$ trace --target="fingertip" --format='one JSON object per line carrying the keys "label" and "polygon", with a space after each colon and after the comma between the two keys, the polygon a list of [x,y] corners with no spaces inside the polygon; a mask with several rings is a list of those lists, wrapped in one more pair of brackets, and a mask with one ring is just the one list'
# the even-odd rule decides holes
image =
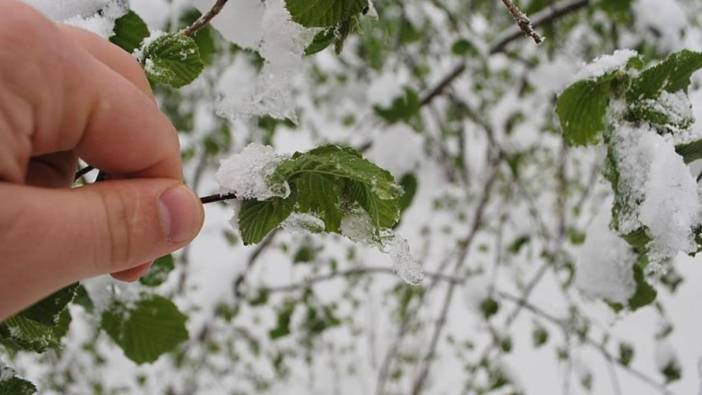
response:
{"label": "fingertip", "polygon": [[190,241],[196,237],[202,227],[204,220],[204,209],[198,197],[187,187],[182,183],[165,191],[159,198],[159,214],[163,231],[167,238],[171,243],[180,244]]}
{"label": "fingertip", "polygon": [[111,276],[117,280],[125,282],[134,282],[138,280],[149,271],[153,263],[154,262],[147,262],[136,267],[122,271],[110,274]]}

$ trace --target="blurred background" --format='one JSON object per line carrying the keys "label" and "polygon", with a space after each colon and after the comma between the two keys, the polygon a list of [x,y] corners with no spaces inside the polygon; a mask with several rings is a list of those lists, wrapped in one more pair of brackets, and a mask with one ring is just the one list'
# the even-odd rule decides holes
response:
{"label": "blurred background", "polygon": [[[681,255],[670,272],[656,281],[658,301],[633,313],[614,313],[605,302],[585,298],[572,283],[588,224],[601,209],[609,210],[610,187],[601,174],[604,151],[595,147],[572,149],[563,141],[554,108],[556,95],[571,82],[584,63],[620,48],[630,48],[653,60],[683,48],[702,50],[702,3],[697,0],[525,0],[520,2],[546,40],[541,46],[522,36],[499,0],[377,0],[341,47],[331,47],[299,61],[273,60],[276,47],[257,48],[247,41],[246,0],[231,0],[217,23],[196,36],[207,69],[194,83],[180,90],[156,87],[159,103],[180,132],[188,184],[202,196],[219,192],[214,176],[221,160],[254,142],[273,146],[279,153],[292,153],[326,143],[350,145],[393,174],[406,190],[399,233],[407,239],[426,272],[422,286],[409,286],[394,274],[388,256],[337,236],[276,231],[258,246],[244,247],[236,230],[229,223],[234,208],[223,203],[207,207],[205,228],[193,244],[175,256],[175,269],[157,291],[173,300],[188,316],[189,341],[154,364],[136,366],[96,328],[95,318],[79,305],[71,306],[73,320],[63,348],[40,356],[20,353],[10,358],[19,371],[41,387],[41,394],[585,394],[694,394],[699,388],[698,361],[702,355],[702,320],[700,312],[702,269],[700,260]],[[155,31],[176,31],[194,21],[212,2],[205,0],[131,0],[131,7]],[[702,73],[696,76],[690,93],[698,129],[702,127]],[[264,25],[262,34],[285,35],[294,33]]]}

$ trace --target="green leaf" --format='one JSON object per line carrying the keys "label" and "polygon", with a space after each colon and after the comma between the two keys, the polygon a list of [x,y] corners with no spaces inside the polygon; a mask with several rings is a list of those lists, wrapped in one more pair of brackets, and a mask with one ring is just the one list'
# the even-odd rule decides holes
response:
{"label": "green leaf", "polygon": [[289,185],[291,193],[287,199],[275,198],[264,201],[247,201],[243,203],[239,216],[239,225],[245,245],[259,242],[271,231],[277,227],[293,212],[310,213],[322,219],[325,224],[324,229],[328,232],[339,232],[342,219],[360,205],[369,215],[374,224],[377,236],[382,228],[390,229],[398,222],[400,211],[399,200],[403,192],[390,173],[367,160],[356,150],[335,145],[325,145],[304,153],[297,152],[289,159],[282,161],[268,180],[269,185]]}
{"label": "green leaf", "polygon": [[333,177],[320,175],[313,173],[305,173],[298,177],[294,184],[297,195],[298,203],[300,211],[315,213],[325,222],[325,230],[328,232],[338,232],[343,214],[340,205],[340,189]]}
{"label": "green leaf", "polygon": [[657,291],[647,283],[644,277],[643,270],[639,264],[634,264],[634,278],[637,286],[634,295],[628,300],[628,306],[631,311],[634,311],[641,307],[651,304],[657,298]]}
{"label": "green leaf", "polygon": [[336,38],[336,33],[338,28],[336,26],[324,29],[315,35],[312,41],[305,50],[305,55],[308,56],[315,54],[322,51],[328,47],[335,42]]}
{"label": "green leaf", "polygon": [[294,201],[290,199],[273,198],[266,201],[260,201],[250,200],[242,202],[241,209],[239,213],[239,226],[243,241],[245,245],[255,244],[263,240],[266,235],[280,225],[293,211],[294,205]]}
{"label": "green leaf", "polygon": [[401,177],[399,182],[404,192],[398,201],[401,212],[403,212],[410,207],[413,201],[415,196],[418,189],[418,181],[417,176],[411,173],[408,173]]}
{"label": "green leaf", "polygon": [[33,305],[21,313],[22,316],[48,326],[56,324],[61,314],[66,308],[68,304],[72,302],[79,286],[78,282],[58,291]]}
{"label": "green leaf", "polygon": [[170,273],[175,267],[173,255],[169,254],[160,258],[154,262],[148,274],[139,279],[141,284],[150,287],[155,287],[160,285],[166,281]]}
{"label": "green leaf", "polygon": [[676,381],[680,380],[682,376],[682,369],[677,360],[671,360],[661,369],[661,373],[664,375],[666,384]]}
{"label": "green leaf", "polygon": [[306,27],[330,27],[359,14],[365,11],[369,5],[368,0],[286,0],[286,6],[292,17],[292,20]]}
{"label": "green leaf", "polygon": [[335,145],[326,145],[305,153],[296,153],[291,159],[281,162],[271,178],[271,182],[275,184],[285,182],[292,183],[300,175],[308,173],[334,177],[350,181],[355,181],[369,186],[372,192],[381,200],[391,200],[398,199],[402,194],[402,188],[395,183],[393,176],[387,171],[363,158],[359,152],[352,149]]}
{"label": "green leaf", "polygon": [[400,206],[397,200],[384,200],[379,198],[372,190],[370,185],[358,182],[350,182],[348,189],[350,195],[369,215],[372,223],[378,230],[382,228],[392,228],[398,223],[400,216]]}
{"label": "green leaf", "polygon": [[290,326],[290,322],[296,306],[295,302],[287,299],[279,311],[278,310],[276,327],[269,331],[269,337],[273,340],[281,338],[286,336],[291,333]]}
{"label": "green leaf", "polygon": [[109,40],[131,54],[136,49],[140,47],[143,40],[149,37],[150,33],[146,23],[133,11],[129,11],[127,14],[119,18],[115,21],[114,34]]}
{"label": "green leaf", "polygon": [[685,163],[690,163],[696,160],[702,159],[702,140],[696,140],[696,141],[676,146],[676,152],[681,155]]}
{"label": "green leaf", "polygon": [[533,330],[532,335],[532,341],[535,348],[541,347],[546,344],[549,338],[549,333],[543,326],[538,326]]}
{"label": "green leaf", "polygon": [[491,298],[487,298],[482,301],[480,305],[480,309],[483,314],[483,316],[487,321],[498,312],[500,305],[495,299]]}
{"label": "green leaf", "polygon": [[474,56],[479,54],[479,51],[471,41],[464,39],[456,40],[452,46],[452,50],[453,54],[460,56],[464,56],[469,55]]}
{"label": "green leaf", "polygon": [[626,96],[630,103],[642,99],[653,99],[659,96],[663,90],[673,93],[682,90],[686,90],[691,82],[691,77],[693,73],[702,67],[702,53],[684,50],[671,55],[658,64],[643,71],[637,78],[632,81],[632,85]]}
{"label": "green leaf", "polygon": [[170,300],[157,295],[150,295],[141,299],[133,306],[127,306],[117,301],[102,315],[101,326],[117,345],[121,347],[127,357],[138,364],[154,362],[162,355],[173,350],[180,344],[189,338],[185,323],[187,318]]}
{"label": "green leaf", "polygon": [[620,343],[619,348],[619,354],[618,359],[621,364],[626,367],[630,364],[633,359],[634,355],[634,348],[630,344],[626,343]]}
{"label": "green leaf", "polygon": [[191,38],[178,33],[164,34],[146,46],[143,52],[143,63],[148,76],[153,82],[179,88],[188,84],[197,78],[204,69],[204,64],[200,57],[200,53],[197,43]]}
{"label": "green leaf", "polygon": [[14,376],[6,380],[0,381],[0,395],[31,395],[36,393],[37,389],[31,382],[27,381],[15,376]]}
{"label": "green leaf", "polygon": [[594,80],[581,80],[570,86],[558,97],[556,109],[566,141],[572,145],[583,145],[596,144],[606,125],[606,115],[609,105],[610,85],[606,81]]}
{"label": "green leaf", "polygon": [[390,123],[394,123],[402,121],[409,121],[413,118],[418,115],[421,107],[421,102],[417,92],[409,88],[405,88],[403,96],[395,98],[389,107],[374,106],[374,112],[385,120]]}

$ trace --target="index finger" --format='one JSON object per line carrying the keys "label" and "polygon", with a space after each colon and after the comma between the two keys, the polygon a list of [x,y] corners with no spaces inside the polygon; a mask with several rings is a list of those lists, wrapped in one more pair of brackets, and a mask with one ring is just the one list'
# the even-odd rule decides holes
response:
{"label": "index finger", "polygon": [[[179,143],[175,129],[170,122],[160,111],[152,99],[123,76],[95,58],[73,40],[66,38],[53,23],[31,8],[17,2],[12,1],[0,3],[0,12],[4,19],[0,29],[0,69],[6,78],[3,87],[22,102],[30,103],[32,130],[14,130],[10,132],[27,136],[31,145],[31,157],[56,152],[73,150],[88,163],[107,172],[126,177],[152,177],[182,179]],[[32,65],[18,68],[16,64]]]}

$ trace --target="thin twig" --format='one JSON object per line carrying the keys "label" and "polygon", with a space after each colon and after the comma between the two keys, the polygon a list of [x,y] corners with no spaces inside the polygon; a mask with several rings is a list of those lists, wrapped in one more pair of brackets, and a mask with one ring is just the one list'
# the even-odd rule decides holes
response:
{"label": "thin twig", "polygon": [[[601,344],[590,337],[586,336],[581,338],[582,342],[594,348],[600,352],[604,358],[618,365],[622,369],[643,382],[656,389],[663,394],[672,394],[664,385],[655,381],[646,374],[630,366],[625,364],[620,359],[616,358]],[[509,301],[517,304],[533,314],[546,320],[559,327],[566,332],[570,333],[571,329],[564,320],[556,317],[529,302],[524,302],[522,298],[499,290],[496,294],[503,300]]]}
{"label": "thin twig", "polygon": [[219,14],[228,1],[229,0],[217,0],[210,10],[199,18],[191,25],[181,31],[181,34],[188,36],[192,36],[209,24],[215,16]]}
{"label": "thin twig", "polygon": [[502,0],[502,2],[508,10],[519,27],[522,32],[532,38],[536,44],[540,44],[543,42],[543,38],[535,31],[531,21],[528,17],[518,6],[514,4],[512,0]]}
{"label": "thin twig", "polygon": [[96,169],[92,166],[86,166],[75,173],[74,180],[74,182],[78,181],[81,178],[87,174]]}
{"label": "thin twig", "polygon": [[[369,274],[381,274],[396,275],[396,273],[392,268],[386,267],[359,267],[341,271],[334,272],[315,277],[309,278],[300,282],[282,286],[272,287],[267,287],[264,289],[270,293],[288,292],[307,288],[315,284],[332,280],[342,277],[348,277]],[[460,283],[465,282],[463,278],[452,276],[437,272],[423,272],[426,277],[451,283]]]}
{"label": "thin twig", "polygon": [[216,194],[205,196],[200,198],[202,204],[206,204],[224,201],[231,200],[236,200],[238,199],[235,194],[231,193],[227,194]]}
{"label": "thin twig", "polygon": [[[448,314],[457,283],[450,283],[445,295],[439,318],[435,325],[428,349],[422,361],[422,366],[418,375],[413,385],[412,392],[413,395],[418,395],[422,392],[433,362],[441,335],[447,321]],[[476,209],[472,224],[466,237],[460,242],[462,249],[454,267],[453,276],[457,276],[468,255],[472,242],[483,224],[483,217],[489,201],[493,187],[498,175],[499,163],[493,163],[493,170],[485,185],[481,199]]]}
{"label": "thin twig", "polygon": [[[538,27],[550,23],[579,10],[589,5],[590,0],[570,0],[570,1],[557,4],[549,7],[534,15],[532,19],[532,27]],[[421,101],[422,106],[427,105],[437,97],[460,76],[466,71],[467,65],[464,61],[457,65],[443,78],[432,88],[423,95]],[[522,36],[522,31],[516,27],[507,30],[500,36],[504,37],[490,47],[489,54],[491,55],[503,52],[508,44],[514,41]]]}
{"label": "thin twig", "polygon": [[233,290],[235,297],[240,298],[243,294],[241,289],[248,275],[251,270],[255,265],[262,253],[272,244],[273,240],[277,233],[280,228],[277,228],[270,233],[264,240],[264,241],[257,245],[256,249],[254,251],[249,257],[246,267],[244,271],[238,275],[233,284]]}

